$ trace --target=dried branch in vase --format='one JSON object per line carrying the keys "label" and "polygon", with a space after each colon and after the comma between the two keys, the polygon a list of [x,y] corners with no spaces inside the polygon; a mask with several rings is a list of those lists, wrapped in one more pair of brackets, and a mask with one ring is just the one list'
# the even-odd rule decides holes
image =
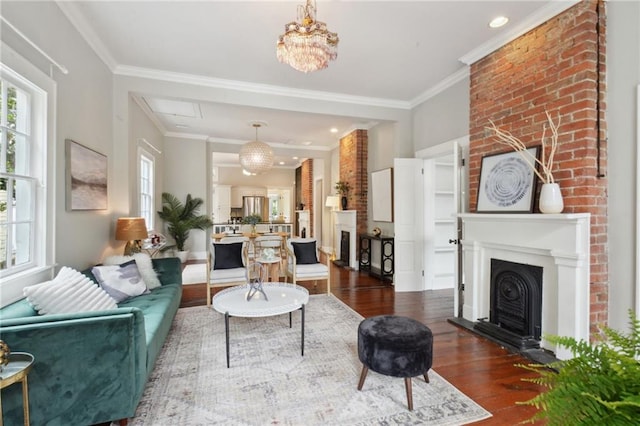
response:
{"label": "dried branch in vase", "polygon": [[[560,123],[560,117],[558,117],[557,123],[554,123],[549,113],[545,111],[549,123],[544,125],[541,140],[541,157],[539,160],[527,150],[527,146],[520,140],[507,131],[499,129],[492,120],[489,120],[491,126],[485,128],[493,132],[498,142],[511,148],[522,156],[532,168],[540,180],[544,183],[554,183],[555,181],[552,172],[554,163],[554,159],[558,144],[558,130]],[[551,132],[551,136],[547,137],[546,133],[549,128]]]}

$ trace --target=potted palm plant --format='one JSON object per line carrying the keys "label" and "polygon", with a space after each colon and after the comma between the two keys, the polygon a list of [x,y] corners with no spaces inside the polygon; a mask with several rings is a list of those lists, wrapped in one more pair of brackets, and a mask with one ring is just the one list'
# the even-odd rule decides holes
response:
{"label": "potted palm plant", "polygon": [[169,246],[164,249],[176,247],[176,254],[183,263],[186,261],[188,253],[185,249],[185,243],[189,236],[190,230],[195,229],[205,230],[214,225],[208,216],[199,214],[199,210],[204,202],[202,198],[192,198],[191,194],[187,194],[184,205],[177,197],[169,193],[162,193],[162,210],[158,212],[159,217],[166,223],[168,234],[175,240],[175,245]]}

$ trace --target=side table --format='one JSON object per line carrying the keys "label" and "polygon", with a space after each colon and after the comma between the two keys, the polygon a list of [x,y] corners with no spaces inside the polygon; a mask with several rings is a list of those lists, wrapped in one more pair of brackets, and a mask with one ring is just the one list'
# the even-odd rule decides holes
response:
{"label": "side table", "polygon": [[268,282],[279,282],[280,268],[281,256],[274,256],[270,258],[257,257],[255,260],[258,263],[266,265],[268,269]]}
{"label": "side table", "polygon": [[141,248],[142,251],[148,253],[149,257],[153,258],[158,255],[161,251],[161,249],[167,244],[164,242],[156,244],[144,244]]}
{"label": "side table", "polygon": [[[360,246],[359,259],[359,269],[362,271],[368,271],[369,275],[376,277],[384,281],[393,281],[394,269],[394,237],[389,237],[381,235],[366,234],[359,234]],[[380,243],[380,248],[379,267],[374,267],[372,263],[372,242],[376,241]]]}
{"label": "side table", "polygon": [[[30,424],[29,415],[29,410],[28,387],[27,376],[33,367],[34,358],[32,354],[20,352],[14,352],[9,355],[9,363],[0,372],[0,389],[3,389],[17,382],[22,382],[23,404],[24,425],[28,426]],[[3,425],[1,398],[0,399],[0,426]]]}

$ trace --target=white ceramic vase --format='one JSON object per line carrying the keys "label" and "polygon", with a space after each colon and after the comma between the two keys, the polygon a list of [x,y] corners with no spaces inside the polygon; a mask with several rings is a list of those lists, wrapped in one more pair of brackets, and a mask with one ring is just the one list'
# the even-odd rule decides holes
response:
{"label": "white ceramic vase", "polygon": [[562,195],[560,189],[559,184],[555,183],[546,183],[542,185],[539,200],[539,209],[541,213],[552,214],[562,212],[564,207]]}

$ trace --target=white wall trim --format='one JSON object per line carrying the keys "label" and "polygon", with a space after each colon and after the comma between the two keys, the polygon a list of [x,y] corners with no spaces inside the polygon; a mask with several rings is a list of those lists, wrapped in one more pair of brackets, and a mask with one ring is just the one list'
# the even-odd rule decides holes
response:
{"label": "white wall trim", "polygon": [[78,10],[78,6],[73,2],[60,0],[56,0],[56,4],[71,23],[82,36],[91,48],[112,72],[116,69],[117,63],[109,50],[95,32],[92,27]]}
{"label": "white wall trim", "polygon": [[438,94],[444,91],[466,78],[470,75],[470,66],[465,66],[465,67],[453,73],[410,101],[411,108],[414,108],[424,102],[432,98]]}
{"label": "white wall trim", "polygon": [[271,85],[238,81],[181,73],[146,68],[124,65],[117,65],[113,71],[117,75],[134,77],[216,88],[263,94],[324,101],[389,108],[393,109],[410,110],[411,106],[409,102],[390,99],[376,98],[310,90],[303,90]]}
{"label": "white wall trim", "polygon": [[462,63],[469,65],[473,64],[487,55],[554,17],[577,4],[581,0],[569,0],[565,1],[554,1],[550,2],[524,19],[520,24],[514,26],[509,30],[502,33],[502,34],[491,39],[459,58]]}

